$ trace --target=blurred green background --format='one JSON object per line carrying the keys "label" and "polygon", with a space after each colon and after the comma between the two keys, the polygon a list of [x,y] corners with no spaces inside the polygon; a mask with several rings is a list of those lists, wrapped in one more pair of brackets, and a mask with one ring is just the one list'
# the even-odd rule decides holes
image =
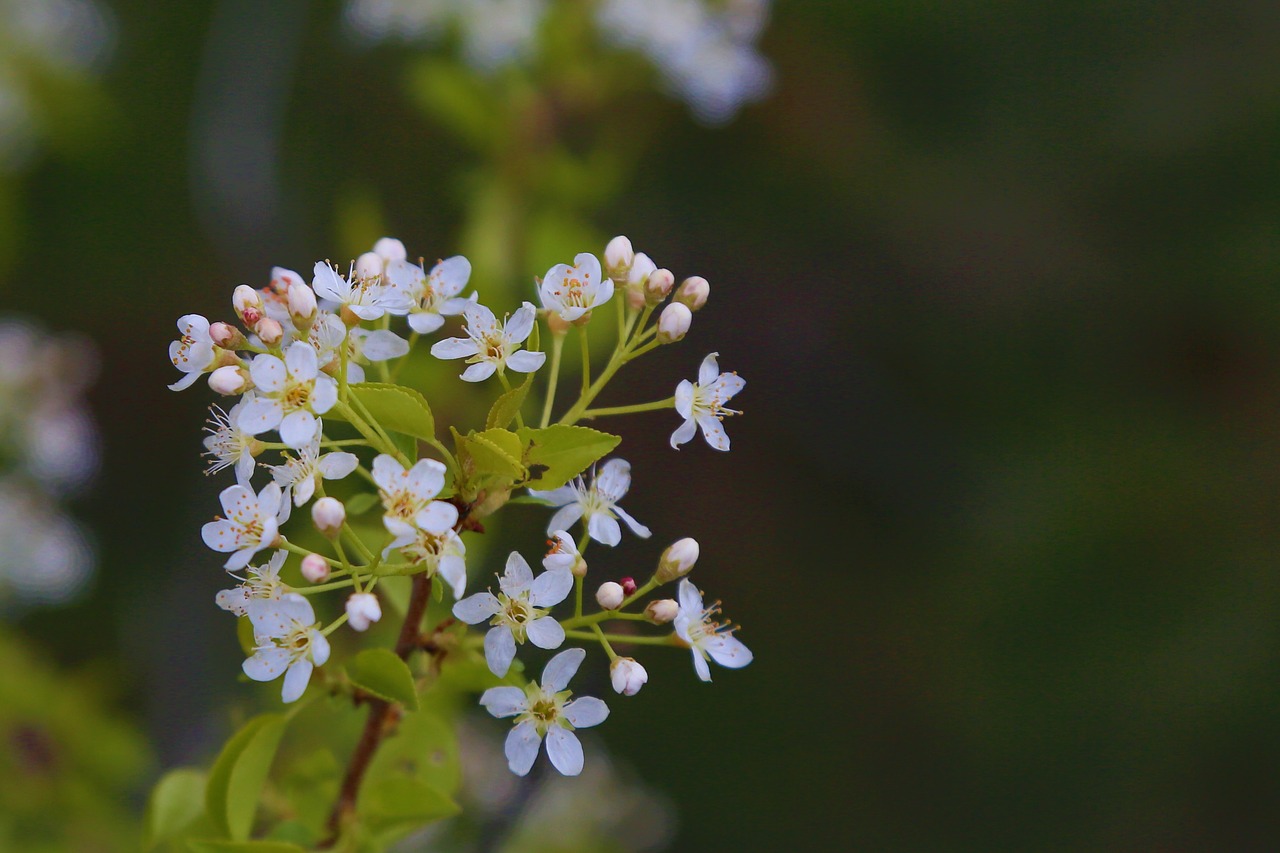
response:
{"label": "blurred green background", "polygon": [[[646,658],[652,681],[635,700],[619,701],[600,738],[678,809],[677,850],[1272,850],[1280,847],[1280,534],[1280,5],[1262,2],[786,2],[778,4],[761,46],[777,73],[774,95],[720,129],[698,126],[678,104],[644,92],[645,142],[617,188],[569,184],[593,239],[623,233],[678,275],[706,275],[713,295],[683,345],[662,349],[619,401],[660,398],[711,349],[748,380],[728,457],[695,442],[676,455],[665,444],[676,419],[644,414],[616,423],[637,476],[627,507],[664,541],[691,534],[703,543],[699,585],[724,601],[756,663],[697,684],[684,655]],[[197,456],[207,392],[170,393],[165,349],[180,313],[225,316],[234,284],[265,285],[272,263],[305,270],[319,257],[355,255],[384,230],[433,258],[459,250],[477,210],[477,155],[414,103],[415,47],[359,48],[341,28],[337,3],[112,2],[118,40],[90,117],[64,127],[25,173],[11,178],[3,308],[93,336],[104,358],[92,401],[105,439],[105,469],[77,510],[99,539],[99,578],[78,605],[26,613],[14,627],[70,673],[91,674],[153,741],[151,770],[208,759],[229,729],[228,702],[245,702],[235,636],[211,601],[225,579],[198,534],[217,502]],[[510,294],[538,273],[536,244],[507,284]],[[615,564],[652,559],[652,550],[626,539]]]}

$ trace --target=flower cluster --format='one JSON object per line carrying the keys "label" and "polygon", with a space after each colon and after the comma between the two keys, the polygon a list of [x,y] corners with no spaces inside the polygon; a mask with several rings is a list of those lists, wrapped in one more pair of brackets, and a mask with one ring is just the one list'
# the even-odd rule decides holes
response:
{"label": "flower cluster", "polygon": [[[595,590],[596,611],[584,610],[588,544],[619,545],[624,529],[644,540],[652,531],[621,507],[633,480],[629,462],[609,455],[621,439],[578,422],[668,408],[682,419],[671,439],[673,447],[690,440],[699,428],[715,450],[730,448],[721,420],[737,412],[724,406],[745,384],[734,374],[720,374],[714,352],[704,359],[696,380],[679,381],[671,397],[652,403],[592,408],[594,401],[620,369],[655,348],[682,340],[709,296],[709,283],[696,275],[681,282],[619,236],[598,256],[583,252],[536,281],[536,298],[501,318],[466,290],[471,268],[465,258],[413,263],[401,242],[386,237],[345,269],[318,261],[309,284],[298,272],[276,267],[265,287],[235,287],[230,303],[239,325],[191,314],[180,318],[170,353],[180,391],[202,379],[227,401],[212,410],[205,445],[210,474],[233,469],[235,482],[221,490],[221,515],[203,526],[202,537],[237,581],[214,596],[218,606],[244,621],[253,640],[242,670],[256,682],[283,678],[282,699],[295,702],[331,657],[330,637],[341,627],[364,633],[383,620],[382,582],[394,576],[415,576],[410,612],[421,622],[433,583],[453,594],[452,616],[427,633],[408,621],[396,646],[398,662],[409,662],[419,642],[435,668],[475,657],[497,681],[479,699],[493,715],[514,720],[505,744],[509,768],[528,774],[544,741],[551,764],[568,776],[584,769],[583,750],[574,730],[603,723],[609,710],[599,698],[573,697],[567,683],[587,657],[584,643],[601,646],[616,693],[634,696],[649,678],[643,665],[614,646],[666,646],[688,649],[699,679],[710,680],[708,661],[741,668],[752,656],[686,577],[700,554],[694,539],[682,539],[665,550],[647,581],[607,580]],[[393,382],[420,335],[436,335],[430,355],[467,364],[459,377],[475,389],[495,377],[501,387],[482,429],[450,428],[453,450],[440,441],[427,392]],[[466,536],[482,532],[481,520],[513,499],[553,508],[546,528],[551,541],[537,574],[521,552],[510,552],[496,586],[467,596]],[[553,421],[565,339],[580,337],[582,380],[576,401]],[[603,316],[617,325],[614,350],[593,375],[586,326]],[[536,681],[525,678],[521,647],[557,651]],[[379,691],[362,685],[359,671],[325,678],[330,691]],[[522,410],[536,373],[546,377],[539,418]],[[333,619],[317,596],[328,591],[346,597]],[[312,524],[286,536],[284,528],[296,514]],[[663,585],[675,585],[674,598],[645,599]],[[354,526],[348,517],[377,511],[381,519]],[[640,622],[661,628],[658,634],[635,633]],[[451,318],[459,325],[450,337],[443,330]]]}

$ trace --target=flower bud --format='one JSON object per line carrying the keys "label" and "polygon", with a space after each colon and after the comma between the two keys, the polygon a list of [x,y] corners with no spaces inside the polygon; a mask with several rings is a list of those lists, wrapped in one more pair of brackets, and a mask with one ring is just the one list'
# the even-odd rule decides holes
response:
{"label": "flower bud", "polygon": [[216,393],[226,396],[238,395],[245,391],[249,384],[247,372],[241,367],[237,365],[226,365],[215,370],[209,375],[208,382],[211,389]]}
{"label": "flower bud", "polygon": [[618,657],[610,664],[610,677],[613,688],[617,693],[628,696],[634,696],[646,682],[648,677],[646,669],[631,657]]}
{"label": "flower bud", "polygon": [[661,344],[669,344],[683,339],[689,330],[692,320],[692,312],[683,303],[673,302],[666,307],[659,316],[656,339]]}
{"label": "flower bud", "polygon": [[301,573],[304,579],[313,584],[321,583],[328,579],[330,572],[330,568],[326,560],[318,554],[310,553],[303,558],[301,564]]}
{"label": "flower bud", "polygon": [[641,290],[649,276],[656,270],[656,264],[644,253],[636,253],[628,272],[627,281],[627,286],[637,290]]}
{"label": "flower bud", "polygon": [[662,554],[655,576],[659,583],[667,583],[684,576],[693,568],[699,556],[700,549],[696,540],[692,538],[683,538],[668,547]]}
{"label": "flower bud", "polygon": [[287,299],[290,316],[300,328],[310,328],[315,319],[317,312],[317,301],[314,291],[305,284],[296,284],[289,288]]}
{"label": "flower bud", "polygon": [[312,518],[317,529],[327,537],[333,538],[338,535],[346,519],[346,512],[343,503],[335,498],[326,496],[319,499],[312,505]]}
{"label": "flower bud", "polygon": [[650,602],[643,611],[647,620],[656,625],[671,623],[678,614],[679,606],[674,599],[661,599]]}
{"label": "flower bud", "polygon": [[215,345],[224,349],[234,350],[242,348],[247,342],[245,337],[239,329],[225,322],[216,322],[210,325],[210,338]]}
{"label": "flower bud", "polygon": [[631,242],[627,237],[619,235],[613,238],[606,247],[604,254],[605,273],[617,283],[625,282],[635,256]]}
{"label": "flower bud", "polygon": [[625,594],[621,585],[610,581],[602,584],[597,591],[596,595],[596,599],[601,608],[607,610],[616,610],[621,604],[625,598]]}
{"label": "flower bud", "polygon": [[637,588],[637,585],[634,578],[628,576],[621,579],[619,583],[620,583],[626,596],[634,594]]}
{"label": "flower bud", "polygon": [[642,288],[638,289],[626,288],[623,292],[627,308],[633,311],[638,311],[644,308],[646,304],[646,297]]}
{"label": "flower bud", "polygon": [[398,238],[383,237],[376,242],[372,251],[387,262],[402,261],[407,260],[407,251],[403,243]]}
{"label": "flower bud", "polygon": [[382,613],[377,597],[371,593],[354,593],[347,600],[345,607],[348,618],[348,623],[353,630],[360,632],[367,630],[370,625],[380,620]]}
{"label": "flower bud", "polygon": [[698,276],[692,276],[682,282],[676,293],[675,300],[680,303],[685,305],[692,311],[697,311],[706,304],[709,294],[709,284],[705,278]]}
{"label": "flower bud", "polygon": [[365,252],[356,259],[355,269],[356,275],[363,280],[381,276],[384,270],[385,262],[382,256],[374,252]]}
{"label": "flower bud", "polygon": [[233,307],[237,315],[247,327],[252,328],[259,322],[264,315],[263,303],[260,294],[253,288],[247,285],[238,285],[233,292]]}
{"label": "flower bud", "polygon": [[649,276],[644,285],[644,293],[647,304],[656,306],[666,299],[674,286],[674,276],[668,269],[657,269]]}
{"label": "flower bud", "polygon": [[275,320],[268,317],[264,317],[255,325],[255,331],[262,343],[269,347],[274,346],[282,340],[283,336],[283,329],[280,323]]}

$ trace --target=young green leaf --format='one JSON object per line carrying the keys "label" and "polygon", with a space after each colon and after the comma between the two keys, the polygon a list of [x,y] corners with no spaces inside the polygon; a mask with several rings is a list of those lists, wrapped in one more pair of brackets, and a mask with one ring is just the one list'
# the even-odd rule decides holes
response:
{"label": "young green leaf", "polygon": [[517,434],[525,446],[523,460],[529,471],[529,479],[522,485],[541,490],[553,489],[564,485],[581,473],[589,466],[612,451],[621,441],[621,437],[585,427],[565,425],[553,425],[542,429],[525,428],[517,430]]}
{"label": "young green leaf", "polygon": [[394,653],[386,649],[375,648],[362,651],[347,664],[347,671],[353,683],[382,699],[399,702],[410,710],[418,710],[418,700],[412,675],[404,661]]}
{"label": "young green leaf", "polygon": [[503,429],[509,426],[519,412],[531,386],[534,373],[528,373],[524,382],[503,393],[495,402],[486,419],[486,430]]}
{"label": "young green leaf", "polygon": [[247,839],[252,826],[258,800],[289,718],[283,714],[263,714],[252,719],[227,742],[210,772],[205,793],[206,810],[216,826],[235,842]]}
{"label": "young green leaf", "polygon": [[375,492],[360,492],[345,502],[345,509],[348,517],[354,517],[362,515],[367,512],[380,502]]}
{"label": "young green leaf", "polygon": [[249,841],[193,840],[188,843],[188,848],[194,853],[306,853],[305,849],[295,844],[281,841]]}
{"label": "young green leaf", "polygon": [[367,785],[360,798],[361,818],[375,832],[402,826],[418,827],[459,813],[460,808],[454,800],[421,780],[403,777],[378,780]]}
{"label": "young green leaf", "polygon": [[206,776],[202,770],[189,768],[177,768],[166,773],[155,786],[151,794],[145,821],[146,840],[144,845],[147,849],[180,833],[187,828],[203,813],[204,807],[202,802],[206,783]]}
{"label": "young green leaf", "polygon": [[434,440],[435,436],[434,418],[426,399],[417,390],[403,386],[379,383],[362,383],[349,386],[349,390],[383,428],[419,439]]}

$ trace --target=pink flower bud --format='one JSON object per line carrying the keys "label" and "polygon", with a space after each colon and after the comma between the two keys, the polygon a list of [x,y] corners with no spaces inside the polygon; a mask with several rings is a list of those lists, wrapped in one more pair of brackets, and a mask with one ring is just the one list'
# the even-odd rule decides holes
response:
{"label": "pink flower bud", "polygon": [[656,339],[660,344],[669,344],[683,339],[689,330],[692,320],[692,314],[689,308],[681,303],[675,302],[668,305],[659,316]]}
{"label": "pink flower bud", "polygon": [[635,256],[631,242],[627,237],[619,235],[612,239],[608,244],[604,253],[604,262],[606,273],[618,284],[626,281]]}
{"label": "pink flower bud", "polygon": [[625,594],[621,585],[614,582],[605,582],[598,589],[596,595],[596,599],[601,608],[605,610],[615,610],[620,606],[625,597]]}
{"label": "pink flower bud", "polygon": [[699,276],[693,276],[684,280],[678,289],[675,297],[676,301],[685,305],[692,311],[696,311],[705,305],[709,295],[709,284],[706,279]]}
{"label": "pink flower bud", "polygon": [[662,599],[650,602],[644,610],[644,614],[648,621],[654,624],[666,624],[672,622],[678,614],[679,606],[674,599]]}
{"label": "pink flower bud", "polygon": [[243,368],[235,365],[227,365],[216,369],[209,375],[208,383],[213,392],[226,396],[240,395],[249,385],[247,373]]}
{"label": "pink flower bud", "polygon": [[674,276],[668,269],[659,269],[650,274],[644,285],[644,293],[647,304],[656,306],[666,299],[674,286]]}
{"label": "pink flower bud", "polygon": [[215,345],[221,348],[234,350],[242,348],[247,342],[240,330],[225,322],[216,322],[210,325],[210,338]]}
{"label": "pink flower bud", "polygon": [[327,537],[332,538],[338,535],[346,519],[346,514],[344,504],[335,498],[326,496],[319,499],[312,505],[312,518],[317,529]]}
{"label": "pink flower bud", "polygon": [[683,538],[668,547],[662,554],[655,576],[660,583],[667,583],[688,574],[694,566],[700,554],[700,546],[694,538]]}
{"label": "pink flower bud", "polygon": [[264,310],[261,295],[253,288],[247,285],[238,285],[233,292],[233,307],[237,315],[247,327],[251,328],[255,326],[264,315]]}
{"label": "pink flower bud", "polygon": [[367,630],[370,625],[379,621],[382,613],[377,597],[371,593],[354,593],[348,599],[345,608],[348,618],[348,623],[353,630],[360,632]]}
{"label": "pink flower bud", "polygon": [[610,664],[610,677],[613,688],[617,693],[628,696],[635,695],[647,681],[647,672],[643,666],[633,659],[628,657],[618,657]]}
{"label": "pink flower bud", "polygon": [[398,238],[383,237],[376,242],[372,251],[387,262],[402,261],[407,260],[407,252],[405,246]]}
{"label": "pink flower bud", "polygon": [[289,312],[295,323],[302,327],[309,328],[315,318],[317,311],[317,301],[314,291],[305,284],[296,284],[288,290],[287,300]]}
{"label": "pink flower bud", "polygon": [[356,259],[355,269],[356,275],[363,279],[369,279],[382,275],[385,267],[385,261],[382,256],[374,252],[365,252]]}
{"label": "pink flower bud", "polygon": [[623,589],[625,595],[630,596],[636,591],[637,585],[634,578],[628,576],[621,579],[620,583]]}
{"label": "pink flower bud", "polygon": [[305,556],[301,562],[301,573],[304,579],[313,584],[323,583],[330,576],[330,567],[326,560],[318,554],[312,553]]}
{"label": "pink flower bud", "polygon": [[633,261],[628,272],[627,285],[635,290],[641,290],[649,275],[656,270],[656,264],[644,253],[636,253]]}
{"label": "pink flower bud", "polygon": [[274,346],[282,340],[283,336],[283,329],[280,323],[275,320],[268,317],[264,317],[255,325],[255,331],[262,343],[269,347]]}

